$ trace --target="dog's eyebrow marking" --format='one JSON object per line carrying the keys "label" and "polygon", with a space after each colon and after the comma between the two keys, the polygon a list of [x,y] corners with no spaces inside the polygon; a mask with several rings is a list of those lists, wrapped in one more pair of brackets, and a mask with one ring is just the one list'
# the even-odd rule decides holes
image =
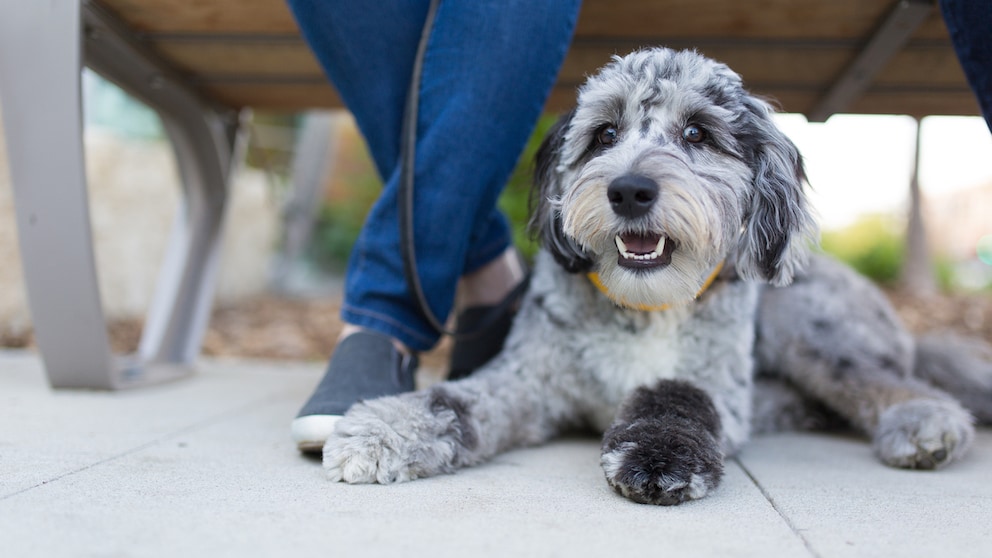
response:
{"label": "dog's eyebrow marking", "polygon": [[665,94],[661,86],[662,80],[651,84],[646,93],[640,101],[640,106],[643,117],[641,121],[640,130],[641,138],[646,137],[654,120],[652,114],[656,105],[660,105],[665,98]]}
{"label": "dog's eyebrow marking", "polygon": [[658,104],[663,100],[664,96],[663,88],[661,86],[661,82],[666,80],[660,80],[657,82],[653,82],[649,87],[646,93],[642,98],[640,102],[642,110],[649,111],[652,105]]}
{"label": "dog's eyebrow marking", "polygon": [[613,95],[608,100],[607,112],[605,114],[612,116],[612,122],[619,127],[623,124],[625,113],[625,98],[621,95]]}
{"label": "dog's eyebrow marking", "polygon": [[711,101],[714,105],[725,106],[730,105],[732,97],[727,92],[725,84],[717,82],[712,82],[705,85],[701,91],[701,94]]}
{"label": "dog's eyebrow marking", "polygon": [[653,121],[650,116],[646,116],[641,120],[640,130],[640,134],[642,138],[646,137],[650,130],[651,125]]}

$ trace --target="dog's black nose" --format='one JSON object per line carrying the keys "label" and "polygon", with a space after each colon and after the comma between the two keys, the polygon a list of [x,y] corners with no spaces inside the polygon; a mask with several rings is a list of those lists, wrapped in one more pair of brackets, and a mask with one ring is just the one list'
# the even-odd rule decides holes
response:
{"label": "dog's black nose", "polygon": [[607,190],[607,195],[612,208],[617,215],[631,219],[640,217],[646,214],[656,201],[659,190],[658,184],[650,178],[640,175],[627,174],[619,177],[612,181]]}

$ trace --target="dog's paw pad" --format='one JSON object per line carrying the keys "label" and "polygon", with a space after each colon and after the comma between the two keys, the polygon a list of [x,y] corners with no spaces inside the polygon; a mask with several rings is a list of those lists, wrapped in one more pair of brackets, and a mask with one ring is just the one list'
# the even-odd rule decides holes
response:
{"label": "dog's paw pad", "polygon": [[914,469],[936,469],[944,466],[962,456],[967,450],[974,436],[973,420],[969,413],[954,402],[934,399],[919,399],[897,404],[884,411],[879,419],[879,425],[873,441],[875,452],[884,463],[894,467]]}
{"label": "dog's paw pad", "polygon": [[617,493],[636,502],[657,505],[674,505],[704,497],[718,485],[723,473],[723,457],[715,442],[707,433],[704,437],[708,440],[700,440],[678,433],[645,441],[614,441],[605,448],[601,456],[601,461],[608,483]]}

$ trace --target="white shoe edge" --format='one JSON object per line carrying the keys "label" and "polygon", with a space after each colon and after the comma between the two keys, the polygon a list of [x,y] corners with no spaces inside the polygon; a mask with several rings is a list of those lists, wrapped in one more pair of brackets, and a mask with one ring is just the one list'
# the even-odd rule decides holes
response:
{"label": "white shoe edge", "polygon": [[322,451],[325,441],[333,433],[335,425],[343,417],[339,415],[309,415],[295,418],[291,425],[291,438],[296,444],[299,450],[306,453],[318,453]]}

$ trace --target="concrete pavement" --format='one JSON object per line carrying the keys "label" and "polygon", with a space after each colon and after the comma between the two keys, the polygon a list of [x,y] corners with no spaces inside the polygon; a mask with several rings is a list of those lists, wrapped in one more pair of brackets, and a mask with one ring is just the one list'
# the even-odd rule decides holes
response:
{"label": "concrete pavement", "polygon": [[776,556],[791,557],[992,556],[992,431],[984,428],[968,458],[939,472],[896,471],[876,463],[866,442],[852,436],[799,433],[756,438],[737,459],[729,461],[723,485],[707,499],[672,508],[638,505],[613,494],[601,476],[597,440],[574,438],[502,455],[490,463],[452,475],[391,486],[352,486],[325,481],[318,461],[298,455],[288,438],[288,424],[322,372],[322,365],[206,360],[195,377],[173,384],[120,393],[50,391],[38,360],[32,353],[0,352],[0,557],[119,556],[150,557],[251,556],[473,557],[478,556]]}

